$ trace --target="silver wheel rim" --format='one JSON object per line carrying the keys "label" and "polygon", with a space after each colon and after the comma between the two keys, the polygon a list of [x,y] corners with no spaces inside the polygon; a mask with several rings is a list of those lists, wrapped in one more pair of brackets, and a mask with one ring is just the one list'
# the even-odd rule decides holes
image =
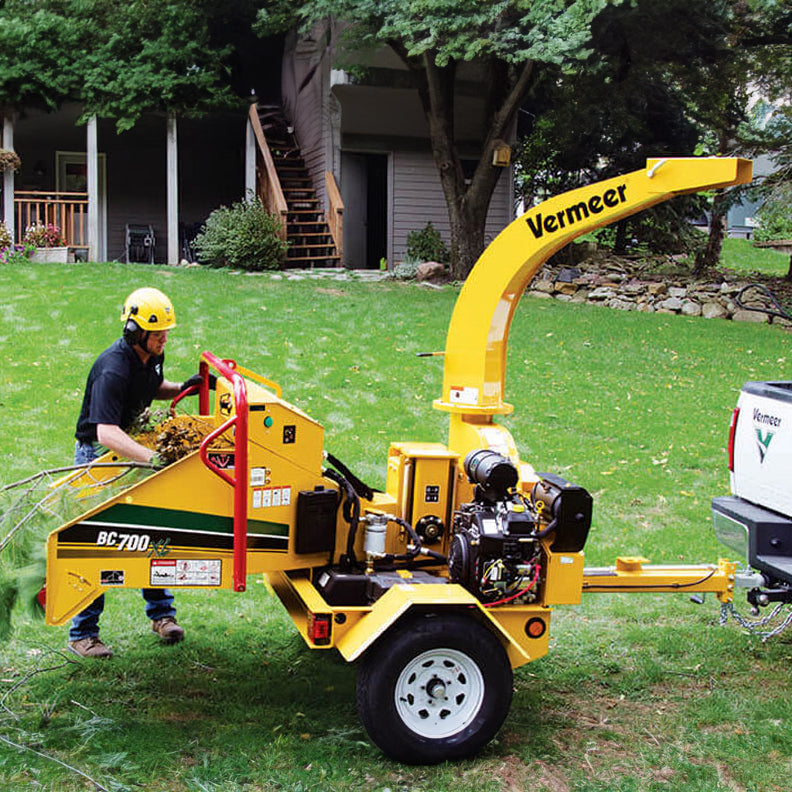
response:
{"label": "silver wheel rim", "polygon": [[396,709],[401,719],[410,730],[420,736],[435,739],[451,736],[466,728],[474,719],[480,710],[484,696],[484,680],[478,665],[466,653],[446,648],[439,648],[424,652],[411,660],[403,669],[396,682],[394,694]]}

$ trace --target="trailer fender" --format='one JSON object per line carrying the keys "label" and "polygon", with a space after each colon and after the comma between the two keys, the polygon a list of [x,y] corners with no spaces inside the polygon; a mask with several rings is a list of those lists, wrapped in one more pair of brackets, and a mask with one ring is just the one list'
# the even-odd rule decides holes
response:
{"label": "trailer fender", "polygon": [[537,606],[517,606],[487,609],[468,591],[458,584],[416,585],[394,585],[375,603],[370,612],[339,638],[335,646],[348,662],[356,661],[370,648],[381,641],[387,641],[387,635],[395,625],[412,616],[453,612],[462,612],[491,630],[504,646],[511,664],[515,668],[543,656],[548,650],[550,610]]}

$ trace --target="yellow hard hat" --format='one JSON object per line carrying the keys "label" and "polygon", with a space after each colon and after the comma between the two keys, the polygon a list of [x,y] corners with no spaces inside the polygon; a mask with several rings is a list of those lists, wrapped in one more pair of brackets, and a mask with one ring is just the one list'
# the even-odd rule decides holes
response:
{"label": "yellow hard hat", "polygon": [[121,321],[126,322],[132,321],[143,331],[158,331],[171,329],[176,326],[175,310],[169,298],[156,288],[144,287],[134,291],[125,300],[121,315]]}

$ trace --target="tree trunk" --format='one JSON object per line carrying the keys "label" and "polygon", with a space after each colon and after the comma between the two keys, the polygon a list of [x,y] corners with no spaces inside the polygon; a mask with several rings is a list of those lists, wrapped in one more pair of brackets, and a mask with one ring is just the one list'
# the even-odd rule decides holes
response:
{"label": "tree trunk", "polygon": [[428,52],[417,58],[410,57],[402,44],[391,42],[391,46],[411,70],[418,82],[418,92],[428,124],[432,152],[448,209],[451,232],[451,275],[457,279],[465,279],[485,247],[485,225],[490,202],[502,170],[492,164],[494,150],[511,133],[520,103],[528,91],[533,75],[533,63],[527,63],[507,75],[505,67],[490,69],[490,85],[485,85],[482,93],[489,98],[488,116],[478,164],[470,182],[466,184],[459,152],[456,145],[454,125],[456,67],[453,61],[438,67],[433,52]]}
{"label": "tree trunk", "polygon": [[450,269],[453,279],[464,280],[472,269],[485,247],[485,226],[489,200],[486,200],[473,207],[467,201],[461,208],[454,205],[449,205],[449,215],[451,227],[451,262]]}
{"label": "tree trunk", "polygon": [[616,225],[616,233],[613,251],[615,255],[624,255],[627,251],[627,238],[628,220],[620,220]]}
{"label": "tree trunk", "polygon": [[697,254],[694,265],[694,276],[701,277],[707,270],[716,268],[719,264],[723,243],[727,229],[727,206],[728,202],[724,190],[718,190],[713,200],[713,204],[709,234],[707,243],[703,250]]}

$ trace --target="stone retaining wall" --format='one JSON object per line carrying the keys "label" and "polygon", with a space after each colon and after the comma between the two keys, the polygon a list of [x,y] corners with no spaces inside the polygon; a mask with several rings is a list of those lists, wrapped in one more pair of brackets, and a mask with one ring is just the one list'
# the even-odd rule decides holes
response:
{"label": "stone retaining wall", "polygon": [[535,297],[578,303],[596,304],[619,310],[669,314],[752,322],[766,323],[770,320],[766,314],[738,308],[733,297],[750,281],[718,282],[685,282],[648,273],[642,275],[640,271],[631,271],[623,264],[611,263],[585,262],[579,267],[554,267],[546,264],[529,286],[528,294]]}

